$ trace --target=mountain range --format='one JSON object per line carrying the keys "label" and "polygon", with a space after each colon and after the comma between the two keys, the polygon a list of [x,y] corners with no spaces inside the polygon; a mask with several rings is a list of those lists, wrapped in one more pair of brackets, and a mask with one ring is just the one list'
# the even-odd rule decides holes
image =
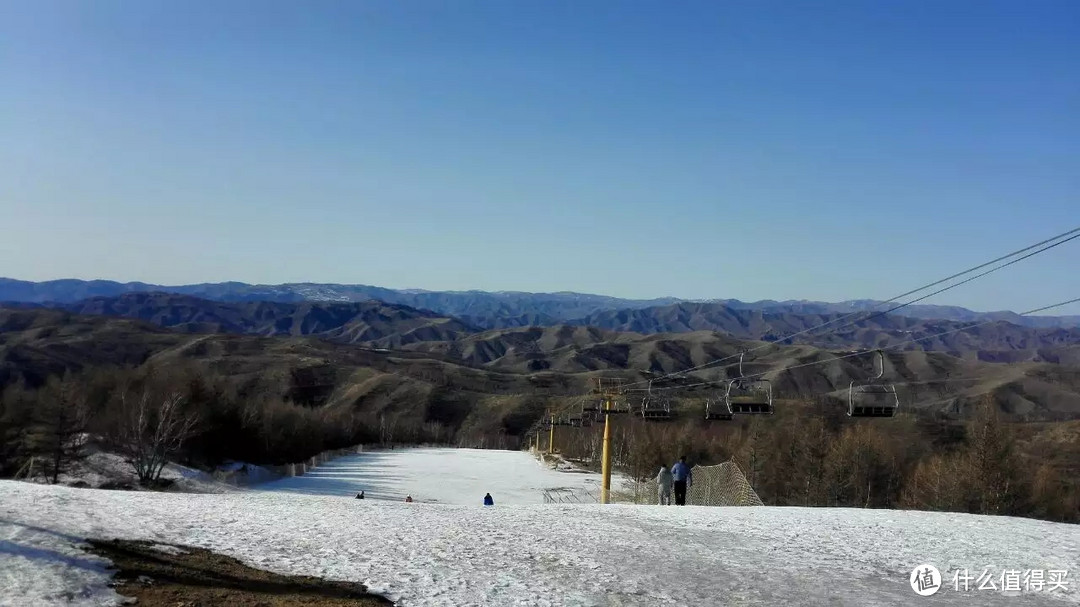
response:
{"label": "mountain range", "polygon": [[387,347],[394,347],[418,341],[446,341],[477,333],[480,329],[453,318],[397,304],[389,304],[377,301],[353,302],[223,302],[167,293],[137,292],[114,297],[96,297],[70,304],[51,304],[47,305],[77,314],[123,317],[149,322],[163,327],[188,333],[228,333],[267,336],[314,336],[341,343],[362,343]]}
{"label": "mountain range", "polygon": [[[294,303],[301,302],[361,302],[375,300],[388,304],[397,304],[456,318],[470,325],[486,329],[531,326],[545,326],[597,317],[605,318],[602,313],[685,304],[715,304],[731,309],[776,314],[820,315],[878,311],[884,307],[883,302],[872,300],[855,300],[833,303],[800,300],[744,302],[735,299],[693,300],[670,297],[651,299],[632,299],[568,292],[552,293],[402,290],[363,285],[296,283],[276,285],[254,285],[238,282],[210,283],[174,286],[157,285],[138,282],[121,283],[112,281],[71,279],[37,282],[0,278],[0,302],[70,304],[94,297],[114,297],[128,293],[161,292],[188,295],[213,301]],[[904,308],[902,314],[911,318],[973,322],[997,320],[1032,328],[1080,328],[1080,316],[1021,316],[1013,311],[977,312],[956,306],[912,305]]]}
{"label": "mountain range", "polygon": [[[713,331],[647,335],[568,325],[491,330],[447,341],[414,341],[397,348],[377,348],[365,343],[343,343],[318,336],[196,333],[166,329],[141,320],[73,313],[55,308],[0,308],[0,388],[24,381],[37,385],[47,376],[91,368],[189,362],[229,375],[249,390],[285,395],[298,402],[350,407],[362,415],[392,412],[422,419],[436,411],[455,416],[454,427],[508,423],[507,431],[519,432],[547,409],[568,410],[579,404],[595,376],[619,376],[635,383],[639,400],[649,380],[726,358],[727,365],[709,365],[687,379],[670,379],[661,386],[688,385],[677,393],[675,406],[694,420],[711,394],[707,388],[689,389],[703,379],[713,381],[739,376],[730,359],[750,344]],[[897,384],[902,407],[959,416],[987,393],[1015,418],[1038,422],[1080,417],[1080,366],[1032,361],[1000,364],[936,352],[886,352],[887,378]],[[850,382],[868,379],[874,373],[871,356],[844,357],[840,353],[812,346],[771,344],[746,363],[745,373],[763,373],[772,383],[777,400],[808,402],[824,398],[839,409]],[[401,321],[410,326],[415,320],[406,316]]]}
{"label": "mountain range", "polygon": [[[679,303],[643,308],[600,312],[569,321],[490,329],[435,312],[376,301],[350,302],[223,302],[170,293],[133,292],[114,297],[96,297],[68,304],[15,302],[12,307],[48,307],[76,314],[121,317],[144,321],[169,329],[189,333],[226,333],[265,336],[311,336],[341,343],[439,353],[479,364],[491,364],[510,352],[517,356],[547,350],[570,334],[578,347],[595,347],[645,336],[705,332],[740,340],[804,344],[833,349],[894,349],[936,351],[992,362],[1080,362],[1080,328],[1032,328],[994,320],[971,322],[920,319],[894,315],[797,314],[732,308],[720,303]],[[548,368],[535,360],[533,369]]]}
{"label": "mountain range", "polygon": [[[352,403],[366,411],[422,407],[432,398],[484,426],[484,411],[505,410],[533,418],[537,407],[559,407],[565,396],[585,393],[594,374],[619,374],[636,383],[705,365],[691,377],[715,381],[739,376],[731,357],[751,348],[745,373],[765,373],[782,398],[806,401],[824,395],[839,399],[850,382],[868,379],[874,372],[870,356],[848,357],[854,351],[887,348],[888,379],[902,384],[901,399],[910,406],[957,414],[985,395],[992,394],[1003,410],[1027,420],[1067,419],[1080,415],[1080,327],[1070,326],[1069,317],[1039,318],[1039,326],[1018,323],[1033,319],[1008,313],[977,313],[960,308],[913,306],[900,314],[874,314],[874,303],[769,302],[634,300],[570,293],[555,294],[399,291],[359,286],[321,285],[257,286],[229,283],[157,289],[154,285],[97,281],[23,282],[0,278],[0,352],[0,385],[89,366],[144,364],[151,360],[193,360],[257,382],[270,382],[270,390],[312,403]],[[952,318],[921,318],[906,314],[918,311]],[[693,393],[686,393],[686,406],[696,407]],[[724,358],[728,365],[706,364]]]}

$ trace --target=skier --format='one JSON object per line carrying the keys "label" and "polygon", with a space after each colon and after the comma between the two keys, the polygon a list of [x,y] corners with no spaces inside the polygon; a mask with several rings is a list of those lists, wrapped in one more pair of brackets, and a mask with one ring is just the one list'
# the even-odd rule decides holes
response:
{"label": "skier", "polygon": [[686,493],[687,489],[693,485],[691,468],[686,464],[686,455],[680,457],[679,461],[673,465],[671,470],[673,481],[674,496],[676,505],[685,505]]}
{"label": "skier", "polygon": [[658,499],[660,505],[666,505],[670,506],[672,503],[672,489],[673,479],[672,472],[664,465],[662,465],[656,479],[658,486]]}
{"label": "skier", "polygon": [[363,490],[357,494],[355,499],[357,499],[361,500],[365,499],[365,494]]}
{"label": "skier", "polygon": [[494,502],[492,496],[488,493],[487,492],[483,500],[484,507],[485,506],[494,506]]}

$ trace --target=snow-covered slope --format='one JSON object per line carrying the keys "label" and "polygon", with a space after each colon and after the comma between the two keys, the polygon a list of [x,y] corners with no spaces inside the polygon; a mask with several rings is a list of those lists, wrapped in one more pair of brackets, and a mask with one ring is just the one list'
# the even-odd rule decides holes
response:
{"label": "snow-covered slope", "polygon": [[600,479],[599,474],[584,472],[558,472],[541,464],[524,452],[468,449],[431,448],[372,451],[336,459],[298,477],[290,477],[259,485],[257,489],[321,495],[353,496],[363,489],[367,498],[401,501],[408,495],[421,502],[466,505],[480,505],[486,492],[490,492],[498,505],[543,503],[543,489],[569,488],[595,495],[599,495]]}
{"label": "snow-covered slope", "polygon": [[[132,465],[119,455],[102,450],[96,446],[91,446],[86,457],[67,466],[67,470],[59,476],[59,483],[67,486],[78,485],[100,488],[104,486],[126,486],[138,489],[138,478]],[[169,462],[162,471],[161,479],[172,482],[171,490],[189,493],[218,493],[236,489],[218,481],[211,475],[196,469]],[[36,482],[45,482],[45,478],[35,477]]]}
{"label": "snow-covered slope", "polygon": [[99,559],[81,555],[73,546],[82,537],[145,539],[210,548],[272,571],[360,581],[398,600],[400,605],[904,605],[921,603],[906,579],[914,566],[931,562],[944,572],[948,586],[928,601],[943,605],[1061,605],[1080,602],[1074,579],[1069,591],[1008,596],[993,591],[954,592],[950,581],[953,570],[1058,569],[1080,572],[1080,527],[1033,520],[938,513],[840,509],[521,505],[487,507],[395,502],[268,492],[217,494],[163,494],[76,489],[0,481],[0,605],[104,605],[115,599]]}

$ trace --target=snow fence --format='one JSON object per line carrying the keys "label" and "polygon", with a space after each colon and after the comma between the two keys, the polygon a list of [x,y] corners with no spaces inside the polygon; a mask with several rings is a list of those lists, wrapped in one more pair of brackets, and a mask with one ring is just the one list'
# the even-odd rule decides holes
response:
{"label": "snow fence", "polygon": [[[709,466],[696,466],[692,468],[693,483],[687,492],[686,501],[687,505],[714,506],[762,506],[763,502],[756,493],[737,464],[731,460],[720,464]],[[610,502],[643,505],[659,503],[658,484],[654,478],[644,481],[625,481],[621,487],[613,485]],[[544,503],[580,504],[601,502],[599,492],[581,488],[562,487],[543,490]],[[546,460],[541,453],[541,461]]]}
{"label": "snow fence", "polygon": [[[304,461],[279,465],[256,466],[250,465],[227,470],[219,470],[213,474],[218,481],[239,486],[266,482],[275,478],[301,476],[311,469],[334,459],[345,456],[363,453],[362,445],[350,448],[324,451]],[[265,478],[267,473],[271,478]],[[265,474],[259,473],[265,470]]]}
{"label": "snow fence", "polygon": [[[714,506],[762,506],[762,502],[734,460],[711,466],[694,466],[692,470],[693,483],[687,492],[686,501],[687,505]],[[618,503],[659,504],[658,485],[655,479],[633,483],[627,491],[614,491],[612,501]]]}

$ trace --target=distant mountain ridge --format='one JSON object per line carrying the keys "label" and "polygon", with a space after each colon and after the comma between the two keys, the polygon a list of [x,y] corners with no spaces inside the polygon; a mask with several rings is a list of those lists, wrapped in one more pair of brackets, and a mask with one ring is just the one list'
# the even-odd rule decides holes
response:
{"label": "distant mountain ridge", "polygon": [[[708,331],[651,335],[612,332],[589,327],[565,326],[492,330],[447,341],[414,341],[392,349],[362,347],[323,337],[325,333],[260,335],[219,332],[190,333],[165,329],[139,320],[42,308],[27,304],[21,308],[0,308],[0,389],[26,379],[38,385],[48,376],[88,368],[196,361],[253,386],[308,403],[355,407],[358,414],[374,414],[392,409],[425,421],[502,425],[509,431],[522,432],[552,404],[565,411],[580,406],[580,396],[598,373],[639,382],[695,367],[706,367],[674,382],[692,384],[700,377],[714,382],[737,375],[735,366],[707,364],[731,356],[751,344],[723,334]],[[957,415],[989,393],[1006,412],[1028,421],[1047,421],[1080,417],[1080,360],[1053,362],[1038,360],[1001,364],[939,352],[886,352],[888,375],[899,387],[904,406]],[[748,373],[766,373],[779,399],[841,398],[850,382],[873,374],[872,357],[846,358],[810,345],[778,345],[755,353],[746,368]],[[706,389],[682,393],[677,404],[695,417],[708,394]],[[186,302],[153,295],[146,309],[185,310]],[[246,310],[246,304],[226,304],[216,315],[224,317],[231,310]],[[307,316],[285,316],[291,326]],[[401,322],[412,323],[415,317],[405,312]],[[340,304],[311,304],[317,309]]]}
{"label": "distant mountain ridge", "polygon": [[[846,313],[792,313],[784,311],[771,312],[758,309],[737,309],[718,303],[683,303],[636,310],[622,310],[602,312],[568,323],[617,333],[674,334],[705,331],[722,333],[740,340],[793,342],[828,348],[893,348],[947,352],[956,355],[973,354],[981,360],[1005,362],[1073,360],[1080,352],[1080,328],[1044,328],[1026,327],[1003,320],[982,319],[970,321],[924,319],[895,315],[858,315],[848,318]],[[790,335],[798,335],[791,340],[783,339]],[[810,330],[823,325],[821,330]]]}
{"label": "distant mountain ridge", "polygon": [[[73,279],[37,282],[0,278],[0,302],[69,304],[95,297],[115,297],[126,293],[149,292],[166,292],[225,302],[360,302],[376,300],[457,318],[465,323],[486,329],[552,325],[579,320],[607,312],[661,307],[677,304],[719,304],[731,309],[807,315],[841,314],[850,312],[880,310],[883,302],[856,300],[835,303],[800,300],[745,302],[735,299],[692,300],[670,297],[642,300],[570,292],[542,293],[512,292],[398,290],[366,285],[295,283],[276,285],[254,285],[238,282],[210,283],[174,286],[156,285],[138,282],[123,283],[100,280],[88,281]],[[1021,316],[1013,312],[977,312],[955,306],[914,305],[903,308],[902,315],[915,318],[971,322],[998,320],[1033,328],[1080,327],[1080,316]]]}
{"label": "distant mountain ridge", "polygon": [[[7,303],[8,308],[56,308],[74,314],[130,318],[184,333],[228,333],[269,337],[308,336],[342,343],[381,348],[403,348],[480,364],[516,360],[526,366],[514,366],[523,372],[545,369],[556,361],[537,359],[569,343],[592,350],[592,354],[575,353],[571,357],[594,356],[610,361],[623,358],[618,344],[648,336],[681,341],[681,335],[700,333],[727,340],[780,342],[835,349],[893,348],[942,352],[989,362],[1041,362],[1080,364],[1080,328],[1039,329],[1000,321],[973,322],[919,319],[893,315],[860,315],[850,319],[844,314],[797,314],[733,308],[717,303],[681,303],[638,309],[604,311],[571,321],[488,329],[436,312],[373,300],[362,302],[224,302],[177,294],[133,292],[114,297],[95,297],[70,304]],[[826,324],[824,330],[809,330]]]}
{"label": "distant mountain ridge", "polygon": [[[479,328],[470,326],[457,319],[445,317],[429,311],[376,301],[358,302],[220,302],[184,295],[156,292],[146,293],[136,292],[113,297],[96,297],[69,304],[47,304],[51,308],[57,308],[74,314],[130,318],[186,333],[229,333],[270,337],[293,336],[311,336],[341,343],[359,343],[382,347],[397,347],[414,342],[429,341],[450,341],[479,332]],[[44,304],[22,304],[26,306],[47,306]]]}
{"label": "distant mountain ridge", "polygon": [[[969,322],[990,321],[1004,321],[1023,326],[1039,328],[1080,327],[1080,315],[1064,316],[1024,316],[1012,311],[977,312],[958,306],[914,304],[894,313],[903,316],[931,320],[944,320]],[[876,312],[898,304],[873,300],[852,300],[834,303],[799,300],[776,301],[768,300],[747,303],[736,299],[709,300],[703,303],[720,303],[730,308],[801,314],[842,314],[860,311]]]}
{"label": "distant mountain ridge", "polygon": [[138,282],[86,281],[71,279],[43,282],[32,282],[0,278],[0,301],[47,304],[70,304],[93,297],[113,297],[134,292],[163,292],[194,296],[203,299],[226,302],[357,302],[375,300],[390,304],[406,305],[412,308],[429,310],[486,328],[495,328],[553,324],[604,310],[665,305],[682,301],[676,298],[637,300],[568,292],[539,294],[514,292],[395,290],[375,286],[303,283],[276,285],[252,285],[234,282],[172,286],[154,285]]}

